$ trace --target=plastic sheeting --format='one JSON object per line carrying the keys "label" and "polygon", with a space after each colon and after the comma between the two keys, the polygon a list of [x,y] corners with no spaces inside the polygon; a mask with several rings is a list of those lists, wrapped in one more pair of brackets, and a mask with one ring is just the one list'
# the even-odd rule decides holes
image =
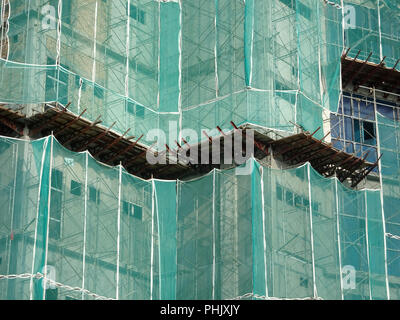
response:
{"label": "plastic sheeting", "polygon": [[[324,179],[308,165],[282,171],[264,167],[253,159],[248,160],[248,174],[234,169],[225,171],[215,170],[203,177],[189,181],[142,180],[129,174],[121,167],[108,167],[98,163],[87,153],[74,153],[64,149],[52,136],[31,142],[0,137],[1,156],[0,193],[2,208],[0,216],[0,299],[232,299],[249,293],[266,298],[387,299],[383,222],[380,191],[355,191],[346,188],[335,179]],[[35,277],[39,273],[46,278]]]}

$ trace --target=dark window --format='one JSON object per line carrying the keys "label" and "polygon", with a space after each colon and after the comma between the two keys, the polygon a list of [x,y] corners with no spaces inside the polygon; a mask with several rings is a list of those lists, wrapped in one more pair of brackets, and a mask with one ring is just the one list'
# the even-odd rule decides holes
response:
{"label": "dark window", "polygon": [[62,203],[62,192],[58,190],[52,189],[51,194],[50,210],[49,229],[49,237],[56,240],[60,239],[61,233],[61,225]]}
{"label": "dark window", "polygon": [[89,200],[98,204],[99,204],[100,200],[100,191],[94,187],[90,186],[89,187]]}
{"label": "dark window", "polygon": [[143,24],[145,24],[145,12],[142,10],[138,10],[138,21]]}
{"label": "dark window", "polygon": [[349,117],[344,117],[344,121],[345,135],[345,139],[348,140],[353,141],[353,129],[352,125],[353,123],[351,118]]}
{"label": "dark window", "polygon": [[144,110],[145,111],[143,106],[137,105],[136,106],[136,116],[140,118],[144,118],[144,112],[145,114]]}
{"label": "dark window", "polygon": [[360,117],[361,119],[370,120],[374,120],[375,118],[375,114],[374,105],[372,102],[368,101],[369,102],[361,101],[360,102]]}
{"label": "dark window", "polygon": [[276,187],[277,199],[279,200],[283,200],[283,192],[282,187],[278,184]]}
{"label": "dark window", "polygon": [[330,121],[331,123],[331,134],[333,138],[341,137],[340,136],[340,120],[338,116],[332,113]]}
{"label": "dark window", "polygon": [[63,181],[63,172],[57,169],[53,169],[52,172],[52,187],[57,189],[60,190],[62,189]]}
{"label": "dark window", "polygon": [[303,287],[308,288],[309,282],[307,281],[309,280],[303,277],[300,277],[300,286]]}
{"label": "dark window", "polygon": [[126,201],[123,201],[122,206],[122,213],[129,216],[133,217],[139,220],[142,220],[142,215],[143,209],[142,207]]}
{"label": "dark window", "polygon": [[377,111],[386,117],[392,120],[395,120],[395,118],[393,114],[394,109],[392,107],[384,105],[378,104],[377,105]]}
{"label": "dark window", "polygon": [[133,217],[139,220],[143,220],[142,219],[143,208],[139,206],[135,205],[134,206],[134,213]]}
{"label": "dark window", "polygon": [[339,150],[343,150],[344,146],[344,145],[343,141],[339,140],[333,140],[333,147]]}
{"label": "dark window", "polygon": [[296,195],[295,198],[295,206],[298,207],[302,207],[303,205],[303,200],[301,196],[300,195]]}
{"label": "dark window", "polygon": [[[352,115],[352,105],[351,101],[352,102],[350,98],[348,97],[343,97],[343,111],[345,115]],[[353,103],[357,103],[356,101]]]}
{"label": "dark window", "polygon": [[57,220],[50,219],[49,224],[49,238],[56,240],[59,240],[61,235],[61,225],[60,221],[55,221]]}
{"label": "dark window", "polygon": [[345,151],[350,154],[353,154],[354,152],[354,147],[353,143],[347,142],[345,144],[346,148],[345,146]]}
{"label": "dark window", "polygon": [[306,18],[306,19],[311,20],[311,9],[307,6],[298,1],[298,5],[297,12],[298,12]]}
{"label": "dark window", "polygon": [[145,13],[144,11],[140,9],[136,6],[132,4],[130,6],[130,12],[129,14],[131,18],[141,23],[141,24],[145,24]]}
{"label": "dark window", "polygon": [[76,181],[72,180],[71,181],[71,185],[70,190],[71,194],[79,196],[81,195],[82,184]]}
{"label": "dark window", "polygon": [[56,289],[46,289],[45,292],[45,300],[57,300],[58,298],[58,288],[54,288]]}
{"label": "dark window", "polygon": [[354,125],[354,141],[360,143],[361,141],[361,135],[360,120],[356,119],[353,119]]}
{"label": "dark window", "polygon": [[303,200],[303,204],[306,209],[310,209],[309,208],[310,203],[308,199],[304,198]]}
{"label": "dark window", "polygon": [[130,101],[126,100],[126,111],[131,114],[134,115],[135,115],[135,103]]}
{"label": "dark window", "polygon": [[313,213],[319,213],[319,204],[318,202],[314,202],[313,201],[312,206]]}
{"label": "dark window", "polygon": [[368,145],[376,145],[376,141],[375,124],[371,122],[363,121],[363,142]]}
{"label": "dark window", "polygon": [[291,206],[293,206],[293,193],[291,191],[287,190],[286,193],[286,203]]}
{"label": "dark window", "polygon": [[66,23],[67,24],[71,24],[71,16],[72,0],[67,0],[69,1],[62,1],[62,22]]}
{"label": "dark window", "polygon": [[102,99],[104,98],[104,89],[102,87],[95,85],[94,90],[94,94],[97,98]]}

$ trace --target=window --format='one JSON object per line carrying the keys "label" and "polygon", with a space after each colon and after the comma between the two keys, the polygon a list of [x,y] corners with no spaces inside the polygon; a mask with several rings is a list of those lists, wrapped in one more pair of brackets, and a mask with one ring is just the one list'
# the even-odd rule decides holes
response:
{"label": "window", "polygon": [[63,22],[70,25],[71,23],[71,16],[72,10],[71,12],[72,5],[72,1],[70,0],[68,1],[62,1],[62,22]]}
{"label": "window", "polygon": [[81,195],[82,184],[76,181],[72,180],[71,179],[71,183],[70,190],[71,194],[78,196],[82,196]]}
{"label": "window", "polygon": [[126,112],[135,116],[139,118],[144,118],[145,111],[143,106],[138,105],[132,101],[126,100],[125,107],[126,105]]}
{"label": "window", "polygon": [[97,85],[95,85],[94,88],[94,94],[97,98],[102,99],[104,98],[104,89],[101,87]]}
{"label": "window", "polygon": [[363,140],[364,144],[371,145],[376,145],[376,139],[375,124],[372,122],[363,121],[362,123],[363,125]]}
{"label": "window", "polygon": [[134,103],[130,101],[126,100],[126,112],[131,113],[129,114],[135,115],[135,103]]}
{"label": "window", "polygon": [[[57,101],[65,106],[68,102],[68,92],[69,74],[65,70],[69,70],[68,66],[61,64],[61,68],[66,69],[58,72],[56,68],[49,68],[46,72],[46,98],[45,96],[46,101],[54,101],[59,100]],[[56,61],[51,57],[47,57],[47,65],[55,65]]]}
{"label": "window", "polygon": [[139,220],[142,220],[143,208],[139,206],[135,205],[134,206],[134,213],[133,217]]}
{"label": "window", "polygon": [[131,18],[141,23],[141,24],[145,24],[145,12],[133,4],[130,4],[130,10],[129,14],[130,18]]}
{"label": "window", "polygon": [[45,300],[57,300],[58,298],[58,288],[54,288],[56,289],[46,289],[45,292]]}
{"label": "window", "polygon": [[286,193],[286,201],[288,205],[293,206],[293,193],[291,191],[287,190]]}
{"label": "window", "polygon": [[95,203],[99,204],[100,202],[100,191],[94,187],[90,186],[89,187],[89,201],[95,202]]}
{"label": "window", "polygon": [[135,218],[139,220],[142,220],[143,209],[142,207],[130,202],[124,201],[123,200],[122,207],[122,213],[128,216]]}
{"label": "window", "polygon": [[303,207],[303,203],[302,198],[300,195],[296,195],[295,198],[295,207],[298,207],[299,208]]}
{"label": "window", "polygon": [[301,277],[300,278],[300,286],[303,287],[308,288],[309,284],[307,283],[309,283],[307,278]]}
{"label": "window", "polygon": [[63,172],[57,169],[53,169],[52,172],[52,187],[57,189],[60,190],[62,189],[63,179]]}
{"label": "window", "polygon": [[318,202],[312,202],[312,210],[314,214],[320,213],[319,212],[319,207],[320,209],[319,204]]}
{"label": "window", "polygon": [[52,173],[51,180],[50,210],[49,225],[49,237],[55,240],[59,240],[61,236],[62,205],[63,197],[62,191],[63,181],[63,172],[57,169],[53,169],[51,175]]}
{"label": "window", "polygon": [[144,113],[145,111],[143,106],[137,105],[136,106],[136,116],[140,118],[144,118]]}
{"label": "window", "polygon": [[361,141],[361,131],[360,120],[356,119],[353,120],[354,128],[354,141],[360,143]]}
{"label": "window", "polygon": [[277,199],[279,200],[283,200],[283,193],[282,188],[278,183],[276,187]]}
{"label": "window", "polygon": [[[332,113],[330,121],[331,127],[331,132],[333,147],[344,152],[361,157],[365,156],[364,150],[370,150],[366,160],[377,158],[376,123],[374,102],[371,98],[365,97],[355,94],[351,94],[345,93],[338,109],[338,113]],[[382,108],[386,114],[394,114],[389,109]],[[376,173],[377,168],[373,169]],[[379,112],[379,105],[377,105],[378,110]]]}

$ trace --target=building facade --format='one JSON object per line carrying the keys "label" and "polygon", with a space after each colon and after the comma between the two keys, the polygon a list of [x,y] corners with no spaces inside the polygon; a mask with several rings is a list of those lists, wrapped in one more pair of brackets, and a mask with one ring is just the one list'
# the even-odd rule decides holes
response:
{"label": "building facade", "polygon": [[[0,66],[1,147],[0,276],[0,298],[5,299],[215,299],[246,298],[398,299],[400,295],[400,222],[397,210],[400,199],[399,171],[400,39],[400,7],[395,0],[117,0],[1,0]],[[175,142],[178,147],[200,144],[232,132],[232,125],[254,129],[268,145],[268,154],[250,157],[239,174],[234,165],[224,163],[205,174],[192,174],[183,179],[143,179],[141,168],[129,169],[121,159],[117,167],[100,163],[89,142],[84,150],[67,143],[73,138],[41,133],[40,115],[60,106],[95,126],[100,115],[105,129],[122,138],[129,132],[146,148],[162,153]],[[277,149],[275,142],[304,134],[339,156],[345,155],[347,160],[325,163],[330,156],[315,157],[318,151],[300,148],[301,156]],[[164,132],[167,140],[154,147],[154,129]],[[74,131],[79,138],[85,128]],[[14,123],[26,125],[19,130]]]}

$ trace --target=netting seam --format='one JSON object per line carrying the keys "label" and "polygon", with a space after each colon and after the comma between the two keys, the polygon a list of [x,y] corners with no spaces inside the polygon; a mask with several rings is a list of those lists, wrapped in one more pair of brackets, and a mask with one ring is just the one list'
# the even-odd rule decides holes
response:
{"label": "netting seam", "polygon": [[45,277],[45,275],[39,272],[35,274],[26,273],[20,274],[4,275],[0,275],[0,280],[4,280],[27,279],[31,279],[31,280],[35,279],[39,280],[41,279],[45,280],[48,284],[56,286],[58,288],[67,289],[65,290],[71,291],[82,292],[82,294],[87,294],[85,295],[91,296],[97,299],[106,300],[115,300],[115,299],[102,296],[94,293],[86,289],[85,289],[78,287],[73,287],[53,280]]}
{"label": "netting seam", "polygon": [[367,259],[369,275],[368,279],[369,289],[369,295],[371,301],[372,299],[371,278],[370,259],[369,245],[368,228],[368,214],[367,195],[367,191],[364,191],[364,195],[365,215],[365,231],[366,243]]}
{"label": "netting seam", "polygon": [[335,7],[337,9],[341,9],[344,8],[340,5],[335,3],[328,0],[323,0],[326,5],[329,5]]}
{"label": "netting seam", "polygon": [[258,300],[323,300],[323,298],[319,297],[315,297],[295,298],[284,298],[272,297],[264,296],[253,293],[247,293],[240,296],[238,296],[234,298],[224,300],[239,300],[250,299],[252,298]]}

